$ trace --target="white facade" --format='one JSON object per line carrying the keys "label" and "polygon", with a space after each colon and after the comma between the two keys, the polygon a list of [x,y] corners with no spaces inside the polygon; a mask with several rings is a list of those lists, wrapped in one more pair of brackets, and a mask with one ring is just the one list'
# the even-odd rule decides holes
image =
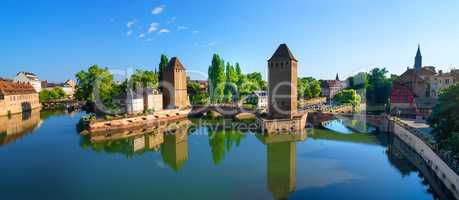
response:
{"label": "white facade", "polygon": [[254,91],[252,95],[256,98],[257,109],[266,109],[268,106],[268,98],[267,91]]}
{"label": "white facade", "polygon": [[13,80],[15,82],[24,83],[28,83],[32,85],[36,91],[36,92],[40,92],[42,88],[41,87],[41,82],[35,74],[26,72],[19,72]]}
{"label": "white facade", "polygon": [[453,85],[454,83],[454,77],[449,73],[443,74],[440,70],[440,72],[438,75],[431,77],[430,83],[431,87],[431,95],[434,97],[438,97],[441,91],[442,90],[447,88]]}
{"label": "white facade", "polygon": [[129,114],[142,113],[144,110],[144,102],[143,98],[127,98],[126,101],[126,112]]}

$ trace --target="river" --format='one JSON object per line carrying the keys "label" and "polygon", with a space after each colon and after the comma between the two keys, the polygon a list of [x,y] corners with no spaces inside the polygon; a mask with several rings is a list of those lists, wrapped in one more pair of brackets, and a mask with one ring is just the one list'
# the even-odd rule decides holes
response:
{"label": "river", "polygon": [[293,135],[267,136],[258,135],[250,132],[217,131],[188,122],[179,125],[174,132],[149,131],[142,133],[107,134],[91,138],[79,135],[75,127],[83,113],[66,113],[34,112],[27,115],[16,115],[0,118],[0,169],[1,173],[0,192],[3,199],[203,199],[388,199],[447,199],[451,198],[441,185],[429,176],[429,170],[418,163],[413,163],[417,158],[394,137],[381,133],[355,133],[346,129],[345,133],[322,129],[309,129],[306,133]]}

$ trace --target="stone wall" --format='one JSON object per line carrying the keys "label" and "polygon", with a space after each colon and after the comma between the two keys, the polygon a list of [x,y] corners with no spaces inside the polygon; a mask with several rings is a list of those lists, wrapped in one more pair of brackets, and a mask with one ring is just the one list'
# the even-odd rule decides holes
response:
{"label": "stone wall", "polygon": [[451,192],[455,197],[459,199],[459,193],[457,188],[459,185],[459,177],[439,156],[428,146],[420,139],[418,137],[407,130],[400,125],[395,123],[391,123],[392,133],[395,135],[408,145],[418,154],[419,154],[440,179],[444,184]]}
{"label": "stone wall", "polygon": [[30,93],[32,94],[11,95],[7,95],[3,96],[3,99],[0,99],[0,116],[8,115],[8,113],[12,114],[21,113],[24,111],[28,111],[36,109],[41,108],[41,105],[39,101],[38,94],[39,93]]}

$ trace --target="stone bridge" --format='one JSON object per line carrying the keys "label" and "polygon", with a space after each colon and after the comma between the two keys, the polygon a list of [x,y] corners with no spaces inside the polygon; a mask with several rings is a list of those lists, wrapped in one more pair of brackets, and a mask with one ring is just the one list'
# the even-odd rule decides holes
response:
{"label": "stone bridge", "polygon": [[314,126],[321,126],[321,123],[327,121],[343,118],[351,119],[363,122],[365,122],[375,127],[379,130],[383,132],[390,132],[390,125],[388,117],[384,115],[370,115],[360,114],[338,113],[328,113],[314,112],[310,112],[308,117],[308,121]]}

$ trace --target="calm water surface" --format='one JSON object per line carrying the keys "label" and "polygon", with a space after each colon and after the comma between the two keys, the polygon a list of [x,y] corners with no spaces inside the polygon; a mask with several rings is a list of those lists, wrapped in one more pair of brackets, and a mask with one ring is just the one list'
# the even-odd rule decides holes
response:
{"label": "calm water surface", "polygon": [[0,192],[3,199],[264,199],[414,199],[418,200],[440,198],[448,198],[442,187],[429,175],[429,171],[416,163],[416,156],[398,140],[383,134],[342,133],[320,129],[309,130],[308,134],[275,136],[265,136],[227,131],[212,131],[205,127],[190,127],[190,121],[180,122],[173,133],[163,133],[157,129],[146,134],[138,132],[103,135],[91,138],[80,136],[76,130],[76,124],[83,113],[67,114],[32,113],[28,116],[14,116],[10,119],[0,117],[0,169],[1,173]]}

